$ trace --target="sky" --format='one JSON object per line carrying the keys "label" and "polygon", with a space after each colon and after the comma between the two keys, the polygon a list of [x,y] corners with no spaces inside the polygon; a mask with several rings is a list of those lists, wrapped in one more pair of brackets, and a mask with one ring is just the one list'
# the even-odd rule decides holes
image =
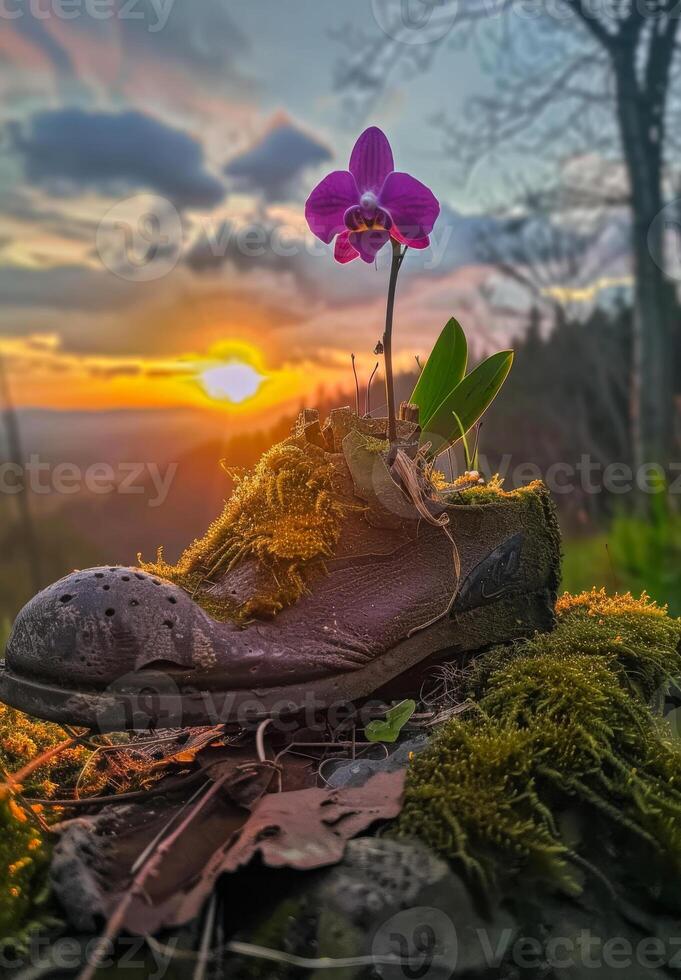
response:
{"label": "sky", "polygon": [[[413,368],[415,354],[425,356],[450,314],[458,315],[475,351],[507,345],[514,324],[489,320],[483,297],[494,274],[478,261],[474,235],[504,181],[497,167],[483,160],[463,182],[444,151],[439,115],[463,113],[471,97],[488,92],[491,84],[473,47],[444,47],[421,72],[389,73],[379,98],[348,100],[342,65],[358,34],[382,39],[384,0],[346,0],[341,4],[294,0],[3,0],[0,29],[0,345],[15,401],[22,408],[85,409],[209,407],[226,413],[236,424],[258,421],[307,400],[319,386],[350,386],[350,352],[356,353],[360,377],[368,376],[376,359],[372,351],[382,332],[389,257],[385,248],[374,267],[358,261],[347,267],[334,264],[330,248],[312,238],[304,222],[304,202],[311,189],[330,169],[345,169],[354,140],[367,125],[379,125],[391,139],[397,166],[431,186],[443,209],[428,251],[408,254],[399,288],[395,340],[397,369]],[[214,379],[237,377],[224,366],[239,365],[236,400],[221,396]]]}

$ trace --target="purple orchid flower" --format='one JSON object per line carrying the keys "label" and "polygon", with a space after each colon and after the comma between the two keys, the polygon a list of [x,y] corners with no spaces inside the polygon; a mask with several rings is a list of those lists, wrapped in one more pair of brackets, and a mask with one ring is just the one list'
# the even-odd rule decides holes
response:
{"label": "purple orchid flower", "polygon": [[429,246],[429,237],[440,210],[439,203],[429,188],[409,174],[395,171],[392,151],[386,135],[376,127],[370,127],[359,136],[351,154],[348,171],[335,171],[326,176],[312,191],[306,203],[305,215],[312,232],[327,245],[336,237],[334,256],[339,263],[347,263],[359,256],[368,264],[374,260],[378,252],[391,238],[401,244],[420,249]]}

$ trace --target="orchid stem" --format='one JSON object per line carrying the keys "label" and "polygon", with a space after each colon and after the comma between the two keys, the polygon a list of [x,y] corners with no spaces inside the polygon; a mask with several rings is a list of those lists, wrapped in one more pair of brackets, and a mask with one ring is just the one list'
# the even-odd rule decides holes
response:
{"label": "orchid stem", "polygon": [[392,251],[393,251],[387,301],[385,330],[383,338],[383,342],[385,365],[385,377],[388,417],[388,440],[391,447],[396,443],[396,429],[395,398],[392,363],[392,339],[393,317],[395,297],[398,274],[407,249],[406,245],[402,251],[399,243],[391,238]]}

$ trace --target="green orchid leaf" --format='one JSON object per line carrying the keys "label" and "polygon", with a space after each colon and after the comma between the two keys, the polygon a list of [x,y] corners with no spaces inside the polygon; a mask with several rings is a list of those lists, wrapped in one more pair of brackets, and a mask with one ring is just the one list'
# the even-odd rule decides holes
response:
{"label": "green orchid leaf", "polygon": [[462,380],[458,386],[446,396],[423,429],[422,442],[432,442],[431,455],[437,455],[449,445],[461,439],[482,416],[499,392],[512,366],[514,355],[514,351],[508,350],[496,353],[487,358]]}
{"label": "green orchid leaf", "polygon": [[387,742],[392,743],[396,741],[402,729],[416,711],[416,702],[410,699],[401,702],[388,710],[384,720],[378,719],[370,722],[365,728],[365,735],[368,740],[374,742]]}
{"label": "green orchid leaf", "polygon": [[420,423],[423,429],[435,411],[444,399],[464,378],[467,364],[467,343],[465,335],[459,323],[451,317],[440,334],[411,395],[411,402],[419,406],[420,412]]}

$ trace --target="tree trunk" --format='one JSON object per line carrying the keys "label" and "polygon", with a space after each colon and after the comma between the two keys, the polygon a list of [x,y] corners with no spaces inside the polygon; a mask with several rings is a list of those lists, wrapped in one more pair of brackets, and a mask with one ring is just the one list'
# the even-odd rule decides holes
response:
{"label": "tree trunk", "polygon": [[664,105],[651,104],[639,90],[631,55],[625,53],[623,57],[614,59],[617,88],[617,108],[625,164],[630,184],[632,219],[633,297],[633,347],[631,397],[632,447],[635,466],[653,461],[668,465],[673,454],[673,379],[674,349],[672,331],[673,291],[660,264],[664,252],[663,223],[655,220],[663,206],[661,148]]}

